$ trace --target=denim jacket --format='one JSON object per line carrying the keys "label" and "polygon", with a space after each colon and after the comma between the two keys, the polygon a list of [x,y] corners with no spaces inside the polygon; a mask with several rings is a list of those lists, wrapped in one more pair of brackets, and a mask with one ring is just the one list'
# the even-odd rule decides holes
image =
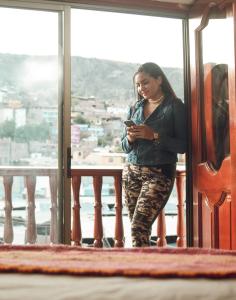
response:
{"label": "denim jacket", "polygon": [[159,139],[153,141],[139,138],[134,143],[129,143],[127,137],[126,128],[124,128],[124,132],[121,141],[123,151],[128,154],[127,161],[132,164],[147,166],[155,166],[165,164],[175,164],[177,161],[177,153],[185,153],[187,141],[186,128],[187,127],[186,120],[186,111],[184,103],[179,99],[172,96],[166,96],[162,103],[145,119],[144,116],[144,99],[137,101],[134,107],[129,109],[128,118],[132,120],[137,124],[146,124],[159,134]]}

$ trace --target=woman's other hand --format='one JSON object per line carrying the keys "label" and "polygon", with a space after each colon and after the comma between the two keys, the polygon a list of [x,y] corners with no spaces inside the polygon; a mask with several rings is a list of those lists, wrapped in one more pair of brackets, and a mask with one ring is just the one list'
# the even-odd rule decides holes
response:
{"label": "woman's other hand", "polygon": [[127,138],[130,143],[133,143],[136,139],[136,137],[134,133],[135,133],[135,127],[137,127],[136,125],[134,126],[127,127]]}

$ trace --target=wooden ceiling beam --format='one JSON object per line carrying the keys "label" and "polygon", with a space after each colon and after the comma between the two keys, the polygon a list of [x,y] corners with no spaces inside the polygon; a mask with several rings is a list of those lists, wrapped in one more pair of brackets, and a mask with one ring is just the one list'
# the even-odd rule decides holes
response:
{"label": "wooden ceiling beam", "polygon": [[216,15],[220,15],[221,11],[222,10],[223,10],[225,6],[230,5],[236,0],[217,0],[213,1],[207,0],[196,0],[190,9],[189,13],[189,17],[192,18],[198,17],[202,16],[203,12],[204,11],[206,10],[210,3],[216,4],[215,5],[215,9],[213,7],[212,12],[213,13],[214,13],[214,9]]}
{"label": "wooden ceiling beam", "polygon": [[[124,12],[124,11],[137,13],[154,15],[161,16],[167,16],[181,18],[186,18],[190,9],[191,5],[175,3],[170,3],[153,0],[63,0],[57,1],[59,0],[52,0],[49,2],[54,2],[67,3],[73,6],[82,6],[94,9],[100,9],[98,8],[104,9]],[[48,0],[43,0],[46,2]]]}

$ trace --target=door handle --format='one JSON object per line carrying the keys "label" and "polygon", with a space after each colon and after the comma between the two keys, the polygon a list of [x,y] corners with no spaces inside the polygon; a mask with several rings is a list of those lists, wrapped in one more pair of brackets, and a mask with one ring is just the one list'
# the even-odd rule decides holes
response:
{"label": "door handle", "polygon": [[71,152],[71,147],[67,147],[67,178],[71,178],[72,177],[71,172],[71,161],[72,157]]}

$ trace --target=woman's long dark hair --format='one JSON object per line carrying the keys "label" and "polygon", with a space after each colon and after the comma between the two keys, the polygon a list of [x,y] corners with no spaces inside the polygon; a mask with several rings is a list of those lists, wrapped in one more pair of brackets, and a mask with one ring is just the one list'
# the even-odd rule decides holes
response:
{"label": "woman's long dark hair", "polygon": [[[152,62],[148,62],[139,66],[138,70],[135,73],[133,77],[133,82],[135,81],[135,77],[137,74],[142,72],[147,74],[156,79],[158,79],[158,77],[160,77],[162,78],[162,82],[161,86],[162,90],[165,95],[172,95],[175,99],[176,97],[176,95],[171,86],[166,76],[160,67],[156,64]],[[138,94],[138,100],[140,100],[142,99],[141,95]],[[135,90],[136,92],[136,88],[135,86]]]}

